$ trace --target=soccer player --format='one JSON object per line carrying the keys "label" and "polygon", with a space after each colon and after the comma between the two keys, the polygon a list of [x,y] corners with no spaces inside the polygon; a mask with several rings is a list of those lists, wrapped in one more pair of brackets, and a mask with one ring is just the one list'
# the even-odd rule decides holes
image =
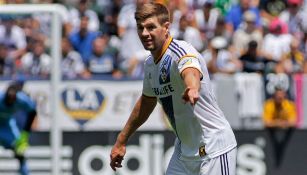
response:
{"label": "soccer player", "polygon": [[[0,144],[6,148],[12,149],[14,152],[16,157],[20,163],[20,168],[19,170],[22,175],[29,175],[29,171],[24,157],[24,153],[28,146],[29,135],[31,128],[33,122],[36,115],[36,111],[35,104],[30,98],[30,97],[25,94],[20,90],[20,86],[14,83],[9,86],[5,92],[0,92]],[[27,120],[23,129],[19,130],[17,126],[15,118],[13,117],[16,112],[21,110],[27,113]]]}
{"label": "soccer player", "polygon": [[126,145],[129,138],[148,118],[156,105],[157,101],[162,105],[177,137],[175,144],[175,150],[166,171],[166,175],[235,175],[237,143],[233,132],[223,113],[218,106],[214,95],[211,88],[209,77],[205,62],[201,56],[190,44],[183,41],[173,39],[169,33],[170,22],[169,13],[166,7],[158,3],[148,3],[136,8],[135,16],[139,37],[145,49],[149,50],[152,54],[145,60],[145,70],[142,94],[136,103],[124,128],[119,134],[110,154],[110,166],[115,172],[117,168],[122,167],[122,161],[126,151]]}

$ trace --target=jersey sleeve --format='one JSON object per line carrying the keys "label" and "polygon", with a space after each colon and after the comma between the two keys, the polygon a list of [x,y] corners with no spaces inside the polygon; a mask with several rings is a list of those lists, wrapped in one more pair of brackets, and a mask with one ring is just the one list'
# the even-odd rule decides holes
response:
{"label": "jersey sleeve", "polygon": [[17,99],[18,97],[18,103],[20,107],[20,109],[21,107],[23,111],[28,112],[34,111],[36,109],[36,105],[34,101],[27,95],[22,92],[23,93],[18,93]]}
{"label": "jersey sleeve", "polygon": [[143,89],[142,91],[143,95],[150,97],[155,97],[155,95],[152,89],[152,86],[150,81],[151,81],[153,77],[152,78],[152,74],[148,71],[149,70],[145,68],[143,84]]}
{"label": "jersey sleeve", "polygon": [[194,68],[198,70],[201,74],[201,77],[203,77],[203,74],[200,63],[199,58],[195,57],[197,56],[191,55],[186,55],[182,57],[178,60],[178,69],[180,73],[181,74],[183,70],[185,70],[187,68]]}

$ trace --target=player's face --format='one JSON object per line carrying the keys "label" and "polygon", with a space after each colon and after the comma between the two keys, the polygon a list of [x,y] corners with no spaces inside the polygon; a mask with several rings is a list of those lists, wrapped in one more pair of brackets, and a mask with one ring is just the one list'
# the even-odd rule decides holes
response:
{"label": "player's face", "polygon": [[151,51],[161,51],[159,50],[163,48],[162,47],[168,36],[168,31],[169,23],[167,22],[161,25],[159,22],[157,17],[150,17],[143,21],[138,23],[137,25],[137,29],[139,37],[145,49]]}
{"label": "player's face", "polygon": [[6,105],[10,106],[15,103],[16,99],[16,92],[12,91],[9,91],[6,95],[6,100],[5,98]]}

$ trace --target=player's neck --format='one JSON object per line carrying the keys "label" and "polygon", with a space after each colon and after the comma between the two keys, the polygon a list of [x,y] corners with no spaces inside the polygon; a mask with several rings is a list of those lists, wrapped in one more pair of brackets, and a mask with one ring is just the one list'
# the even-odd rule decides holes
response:
{"label": "player's neck", "polygon": [[171,35],[170,37],[169,35],[165,40],[163,44],[160,48],[155,51],[152,51],[151,53],[154,58],[154,62],[157,63],[158,63],[164,54],[168,47],[172,39]]}

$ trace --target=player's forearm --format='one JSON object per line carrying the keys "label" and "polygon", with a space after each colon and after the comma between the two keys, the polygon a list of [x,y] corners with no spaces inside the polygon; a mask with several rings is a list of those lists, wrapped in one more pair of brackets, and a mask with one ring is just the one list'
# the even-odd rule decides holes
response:
{"label": "player's forearm", "polygon": [[117,140],[120,143],[125,145],[130,137],[137,129],[138,128],[146,121],[146,117],[145,116],[141,116],[139,115],[140,111],[140,99],[136,104],[132,112],[131,113],[129,118],[124,128],[120,133]]}
{"label": "player's forearm", "polygon": [[28,114],[26,123],[24,129],[25,131],[29,132],[31,129],[32,124],[36,116],[36,111],[35,110],[28,113]]}
{"label": "player's forearm", "polygon": [[143,96],[141,96],[138,100],[133,109],[127,122],[124,128],[120,133],[116,141],[122,144],[126,144],[131,135],[148,119],[156,104],[157,100],[154,98],[147,97]]}
{"label": "player's forearm", "polygon": [[195,89],[199,90],[200,88],[200,80],[201,76],[199,71],[197,69],[193,68],[189,68],[185,69],[182,73],[182,77],[187,88]]}

